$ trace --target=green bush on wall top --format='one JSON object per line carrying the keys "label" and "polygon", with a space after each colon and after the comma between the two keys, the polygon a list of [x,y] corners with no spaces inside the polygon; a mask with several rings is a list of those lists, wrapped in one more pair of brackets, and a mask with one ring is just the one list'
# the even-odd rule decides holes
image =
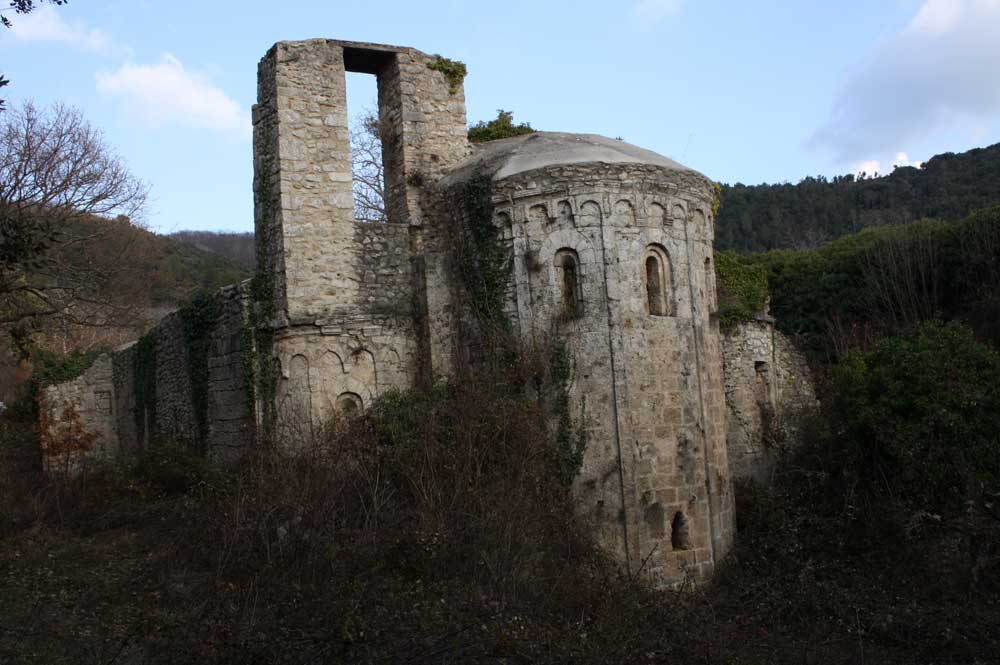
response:
{"label": "green bush on wall top", "polygon": [[740,323],[752,319],[756,314],[763,313],[768,300],[768,270],[767,265],[757,262],[750,258],[742,257],[733,252],[720,252],[715,254],[715,268],[717,280],[720,326],[723,331],[728,331]]}

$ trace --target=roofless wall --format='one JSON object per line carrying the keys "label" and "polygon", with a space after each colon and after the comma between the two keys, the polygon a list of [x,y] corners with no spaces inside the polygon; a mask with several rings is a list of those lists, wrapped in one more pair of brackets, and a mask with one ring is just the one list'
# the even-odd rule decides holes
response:
{"label": "roofless wall", "polygon": [[279,42],[260,60],[258,76],[258,104],[254,107],[255,215],[259,268],[272,276],[278,316],[291,323],[313,322],[366,305],[363,286],[365,249],[356,242],[345,72],[369,73],[377,76],[380,130],[383,146],[388,222],[418,227],[423,223],[419,186],[468,154],[464,94],[461,82],[450,80],[434,66],[442,60],[409,48],[319,39],[297,42]]}

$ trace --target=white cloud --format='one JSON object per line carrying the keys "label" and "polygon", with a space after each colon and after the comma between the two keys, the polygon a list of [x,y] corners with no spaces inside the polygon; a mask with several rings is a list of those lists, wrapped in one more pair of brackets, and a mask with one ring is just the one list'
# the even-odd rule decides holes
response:
{"label": "white cloud", "polygon": [[895,158],[891,160],[868,159],[856,164],[856,166],[851,170],[857,177],[863,173],[868,177],[872,177],[876,175],[883,176],[888,174],[892,169],[884,171],[882,167],[882,163],[891,163],[893,169],[897,167],[902,167],[906,166],[920,168],[922,162],[910,160],[907,153],[903,151],[900,151],[895,154]]}
{"label": "white cloud", "polygon": [[902,167],[906,166],[919,168],[922,163],[918,161],[911,161],[906,152],[898,152],[893,163],[893,167]]}
{"label": "white cloud", "polygon": [[97,73],[97,87],[100,92],[122,98],[132,112],[147,122],[154,124],[180,123],[232,134],[245,139],[250,138],[251,130],[250,115],[221,89],[211,83],[207,76],[199,72],[187,70],[177,58],[168,53],[162,56],[161,63],[145,65],[126,64],[113,72]]}
{"label": "white cloud", "polygon": [[51,5],[42,5],[29,14],[16,16],[12,19],[13,25],[9,33],[15,40],[23,42],[49,42],[60,43],[81,50],[105,53],[113,49],[113,43],[109,35],[100,29],[90,28],[79,22],[67,23]]}
{"label": "white cloud", "polygon": [[871,56],[848,80],[838,94],[830,118],[813,136],[812,144],[832,148],[839,162],[850,163],[893,152],[893,148],[943,128],[968,127],[996,118],[1000,109],[1000,0],[925,0],[909,24],[874,51]]}
{"label": "white cloud", "polygon": [[857,165],[853,171],[856,176],[863,174],[870,177],[881,173],[881,168],[879,160],[867,160]]}
{"label": "white cloud", "polygon": [[637,19],[651,21],[655,21],[675,15],[680,11],[683,0],[638,0],[629,13],[633,19]]}

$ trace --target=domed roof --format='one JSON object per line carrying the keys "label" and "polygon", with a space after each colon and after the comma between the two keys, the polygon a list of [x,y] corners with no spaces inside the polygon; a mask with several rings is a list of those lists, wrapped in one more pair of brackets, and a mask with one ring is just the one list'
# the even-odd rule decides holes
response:
{"label": "domed roof", "polygon": [[473,155],[457,165],[442,181],[446,184],[462,180],[477,168],[493,174],[493,180],[499,180],[520,173],[551,166],[588,163],[623,164],[645,164],[673,170],[692,171],[687,167],[659,154],[622,141],[593,134],[582,134],[555,132],[535,132],[530,134],[478,144]]}

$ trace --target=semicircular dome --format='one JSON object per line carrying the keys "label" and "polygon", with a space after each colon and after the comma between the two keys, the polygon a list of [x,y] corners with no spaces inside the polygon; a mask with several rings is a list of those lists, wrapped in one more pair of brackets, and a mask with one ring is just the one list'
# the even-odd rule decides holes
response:
{"label": "semicircular dome", "polygon": [[645,164],[672,170],[693,171],[679,163],[655,152],[615,139],[593,134],[583,134],[556,132],[535,132],[530,134],[478,144],[473,155],[457,165],[444,179],[445,183],[461,180],[476,169],[491,173],[495,181],[525,172],[552,166],[589,163],[622,164]]}

